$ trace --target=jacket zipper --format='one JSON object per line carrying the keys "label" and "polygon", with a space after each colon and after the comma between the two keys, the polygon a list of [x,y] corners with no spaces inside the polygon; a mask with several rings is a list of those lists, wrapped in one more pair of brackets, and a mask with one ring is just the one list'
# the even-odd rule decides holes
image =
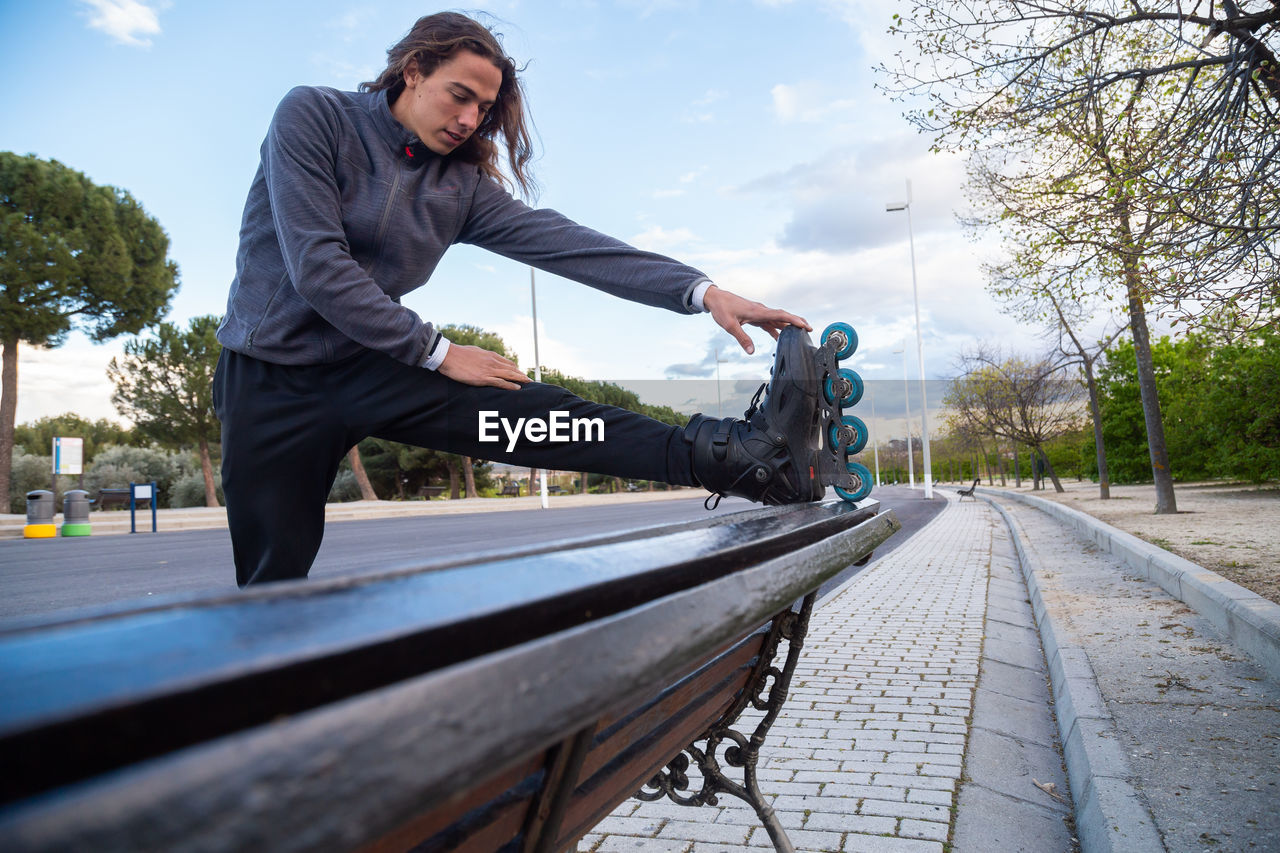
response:
{"label": "jacket zipper", "polygon": [[394,172],[394,178],[384,211],[375,236],[375,258],[381,257],[385,234],[391,213],[397,197],[399,185],[402,179],[402,170],[397,167]]}

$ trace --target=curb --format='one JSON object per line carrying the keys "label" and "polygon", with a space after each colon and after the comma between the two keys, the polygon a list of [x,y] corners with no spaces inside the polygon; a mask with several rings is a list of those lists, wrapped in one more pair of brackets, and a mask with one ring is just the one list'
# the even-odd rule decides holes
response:
{"label": "curb", "polygon": [[994,499],[982,496],[1002,517],[1009,530],[1028,590],[1034,617],[1048,665],[1056,718],[1075,810],[1076,833],[1084,853],[1102,851],[1109,853],[1164,853],[1165,849],[1146,803],[1130,781],[1133,775],[1114,732],[1114,723],[1097,686],[1096,676],[1086,652],[1057,629],[1054,616],[1058,606],[1052,595],[1046,598],[1038,582],[1043,569],[1032,553],[1027,550],[1021,524]]}
{"label": "curb", "polygon": [[[362,520],[418,517],[440,515],[541,509],[540,497],[535,495],[516,498],[480,498],[453,500],[380,501],[358,501],[326,504],[326,523]],[[665,491],[557,496],[550,499],[550,509],[568,508],[609,503],[617,505],[676,499],[701,498],[706,492],[688,488]],[[213,508],[158,509],[158,530],[165,533],[187,530],[225,529],[227,525],[225,507]],[[130,533],[130,517],[127,511],[91,512],[92,535],[117,535]],[[0,518],[0,540],[22,539],[26,516],[19,514],[2,514]],[[138,531],[150,534],[150,509],[138,512]]]}
{"label": "curb", "polygon": [[1044,511],[1095,543],[1098,547],[1122,560],[1140,576],[1157,584],[1168,593],[1205,617],[1276,679],[1280,681],[1280,604],[1272,602],[1205,568],[1111,526],[1085,513],[1055,502],[1036,497],[979,487],[978,493],[1007,497]]}

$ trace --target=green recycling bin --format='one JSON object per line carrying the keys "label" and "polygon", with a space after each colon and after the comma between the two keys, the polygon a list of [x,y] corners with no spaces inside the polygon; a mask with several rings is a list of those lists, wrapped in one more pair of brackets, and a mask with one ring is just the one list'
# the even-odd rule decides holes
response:
{"label": "green recycling bin", "polygon": [[87,491],[81,490],[70,490],[64,494],[63,511],[64,518],[60,534],[65,537],[80,536],[87,536],[91,534],[91,527],[89,517],[91,506]]}

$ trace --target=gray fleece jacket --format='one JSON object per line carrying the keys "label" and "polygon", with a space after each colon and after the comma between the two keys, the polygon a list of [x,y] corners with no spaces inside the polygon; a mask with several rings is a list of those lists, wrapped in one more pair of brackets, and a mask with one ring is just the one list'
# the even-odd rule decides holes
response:
{"label": "gray fleece jacket", "polygon": [[400,296],[425,284],[451,243],[468,243],[632,301],[694,314],[693,292],[707,277],[699,271],[665,257],[640,250],[575,223],[551,209],[530,209],[475,167],[431,152],[393,117],[384,92],[354,93],[298,86],[280,102],[261,150],[261,165],[251,185],[242,220],[236,270],[218,340],[228,349],[279,364],[316,364],[340,360],[368,347],[415,366],[424,364],[441,337],[432,324],[399,303]]}

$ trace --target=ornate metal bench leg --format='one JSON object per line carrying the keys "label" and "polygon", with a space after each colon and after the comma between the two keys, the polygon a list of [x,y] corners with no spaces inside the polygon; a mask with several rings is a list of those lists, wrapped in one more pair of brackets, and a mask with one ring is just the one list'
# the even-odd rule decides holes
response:
{"label": "ornate metal bench leg", "polygon": [[[640,800],[652,801],[667,797],[682,806],[717,805],[719,794],[729,794],[745,801],[754,808],[779,853],[794,853],[794,848],[774,811],[761,794],[757,779],[759,751],[768,732],[782,710],[801,651],[816,593],[805,596],[798,610],[785,610],[773,619],[761,653],[746,690],[732,708],[704,734],[687,747],[634,796]],[[748,705],[765,714],[749,737],[732,728]],[[701,790],[688,794],[690,758],[694,761],[702,777]],[[742,769],[743,781],[740,785],[726,777],[721,766],[721,753],[726,766]],[[780,670],[774,663],[780,642],[785,639],[788,644],[786,660]]]}

